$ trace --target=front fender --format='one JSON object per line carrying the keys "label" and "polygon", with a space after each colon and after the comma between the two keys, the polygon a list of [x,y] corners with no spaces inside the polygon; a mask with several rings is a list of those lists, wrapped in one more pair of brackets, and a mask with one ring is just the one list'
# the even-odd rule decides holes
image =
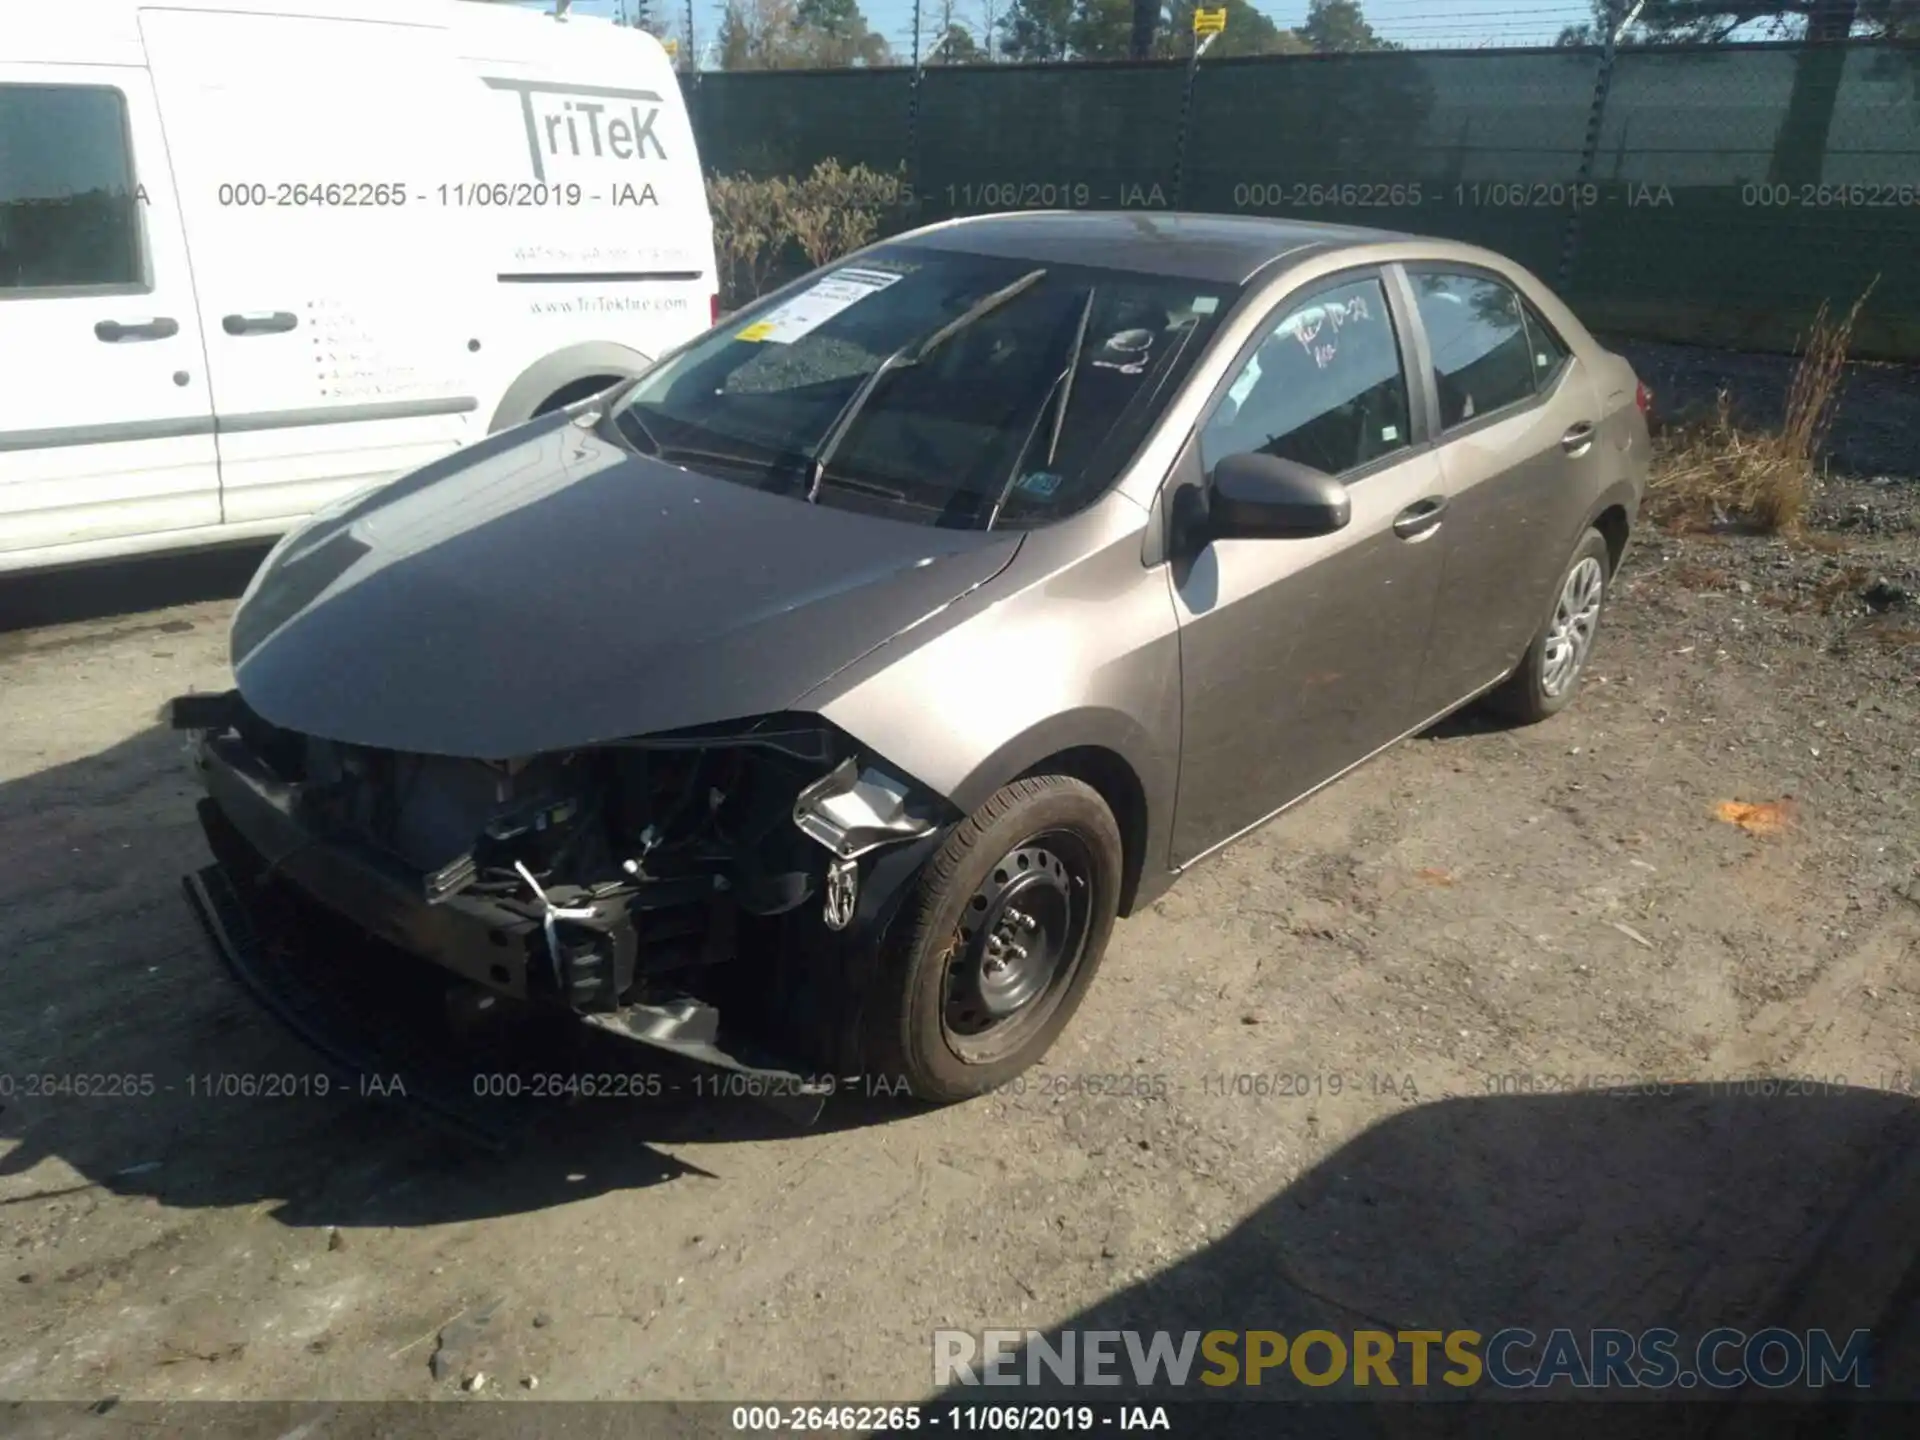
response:
{"label": "front fender", "polygon": [[965,814],[974,810],[1000,787],[1063,751],[1082,752],[1066,768],[1104,790],[1139,851],[1142,875],[1149,883],[1166,864],[1181,726],[1178,627],[1165,568],[1141,565],[1140,538],[1146,515],[1120,497],[1110,505],[1032,533],[1002,574],[841,672],[798,707],[813,711]]}

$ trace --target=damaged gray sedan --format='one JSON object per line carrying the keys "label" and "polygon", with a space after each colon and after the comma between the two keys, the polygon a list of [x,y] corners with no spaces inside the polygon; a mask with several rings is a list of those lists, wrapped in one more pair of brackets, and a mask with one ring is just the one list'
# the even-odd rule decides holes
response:
{"label": "damaged gray sedan", "polygon": [[280,543],[254,579],[233,623],[234,692],[173,702],[209,791],[200,811],[217,862],[189,884],[214,935],[231,952],[237,911],[269,885],[417,967],[707,1064],[792,1080],[879,1074],[932,1101],[958,1100],[1003,1083],[1046,1053],[1092,983],[1115,920],[1155,899],[1185,869],[1384,748],[1483,695],[1520,720],[1544,719],[1572,699],[1639,501],[1647,461],[1646,390],[1530,273],[1476,248],[1382,232],[1253,219],[1077,213],[988,217],[939,225],[876,245],[774,294],[622,386],[504,433],[318,517]]}

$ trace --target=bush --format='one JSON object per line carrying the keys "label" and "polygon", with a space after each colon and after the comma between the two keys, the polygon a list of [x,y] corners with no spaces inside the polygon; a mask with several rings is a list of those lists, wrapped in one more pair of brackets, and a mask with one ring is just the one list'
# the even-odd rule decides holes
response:
{"label": "bush", "polygon": [[723,306],[733,310],[766,290],[774,269],[781,263],[794,239],[792,222],[794,182],[782,177],[759,179],[744,175],[715,175],[707,183]]}
{"label": "bush", "polygon": [[1648,488],[1649,510],[1654,519],[1679,527],[1729,521],[1771,533],[1795,531],[1815,479],[1845,369],[1855,322],[1872,289],[1871,284],[1837,324],[1823,302],[1806,337],[1778,430],[1751,431],[1738,424],[1729,397],[1723,390],[1711,415],[1680,423],[1661,439]]}
{"label": "bush", "polygon": [[876,240],[889,211],[900,202],[905,174],[883,174],[860,165],[848,170],[832,159],[818,163],[811,174],[796,187],[794,210],[795,239],[811,265],[817,268]]}
{"label": "bush", "polygon": [[714,175],[706,184],[713,218],[723,306],[732,310],[752,301],[796,270],[821,266],[878,238],[902,198],[904,174],[881,173],[860,165],[848,169],[835,160],[825,160],[803,178]]}

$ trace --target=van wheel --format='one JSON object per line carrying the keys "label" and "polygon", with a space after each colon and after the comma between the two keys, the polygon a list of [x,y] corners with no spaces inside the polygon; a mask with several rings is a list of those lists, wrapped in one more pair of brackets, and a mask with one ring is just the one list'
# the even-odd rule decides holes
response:
{"label": "van wheel", "polygon": [[535,408],[529,418],[536,418],[556,411],[605,391],[622,382],[622,376],[595,376],[580,380],[563,387],[548,397]]}
{"label": "van wheel", "polygon": [[1118,824],[1097,792],[1077,778],[1053,775],[1018,780],[1000,790],[959,826],[924,868],[877,985],[866,1025],[871,1073],[923,1100],[945,1103],[980,1095],[1022,1073],[1045,1054],[1077,1009],[1102,960],[1117,910],[1124,858]]}

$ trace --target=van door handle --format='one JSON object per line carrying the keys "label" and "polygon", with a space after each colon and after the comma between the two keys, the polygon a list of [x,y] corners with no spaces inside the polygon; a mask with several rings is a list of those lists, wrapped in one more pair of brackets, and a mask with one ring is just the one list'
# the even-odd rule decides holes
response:
{"label": "van door handle", "polygon": [[223,317],[222,328],[228,335],[239,336],[258,334],[284,333],[296,329],[299,318],[293,313],[276,311],[245,314],[230,314]]}
{"label": "van door handle", "polygon": [[1445,497],[1428,497],[1403,510],[1393,522],[1393,532],[1397,537],[1408,540],[1415,540],[1423,537],[1439,527],[1448,503]]}
{"label": "van door handle", "polygon": [[1583,421],[1575,424],[1566,431],[1560,442],[1561,448],[1572,456],[1582,454],[1591,444],[1594,437],[1594,424]]}
{"label": "van door handle", "polygon": [[168,317],[159,317],[130,323],[103,319],[94,326],[94,332],[99,340],[109,343],[170,338],[178,334],[179,326],[175,319]]}

